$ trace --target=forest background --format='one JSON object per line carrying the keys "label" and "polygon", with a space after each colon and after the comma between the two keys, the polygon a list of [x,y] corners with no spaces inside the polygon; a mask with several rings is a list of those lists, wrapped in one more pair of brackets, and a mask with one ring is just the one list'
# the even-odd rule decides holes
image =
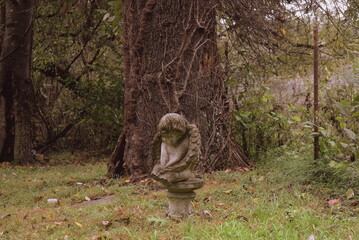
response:
{"label": "forest background", "polygon": [[[164,0],[77,0],[0,0],[0,239],[305,239],[356,239],[358,230],[359,180],[359,64],[358,60],[359,40],[359,0],[254,0],[198,0],[194,1]],[[151,143],[160,117],[168,112],[178,112],[200,128],[202,139],[201,155],[197,167],[206,185],[198,191],[193,206],[195,213],[190,219],[180,221],[164,218],[167,205],[165,193],[147,176],[154,163],[150,155]],[[313,139],[318,139],[316,155]],[[320,81],[314,85],[314,78]]]}
{"label": "forest background", "polygon": [[[358,188],[358,133],[359,129],[358,33],[358,4],[356,0],[340,1],[236,1],[211,2],[203,16],[211,15],[216,20],[211,22],[200,40],[189,41],[189,45],[197,44],[196,50],[211,41],[216,43],[214,48],[216,72],[222,82],[213,86],[211,91],[218,91],[215,99],[221,99],[222,109],[212,106],[213,119],[207,124],[217,129],[211,134],[203,127],[204,145],[202,153],[206,155],[199,165],[199,170],[209,171],[253,166],[256,161],[265,161],[265,154],[274,149],[297,156],[306,155],[305,159],[295,163],[310,169],[308,176],[312,180],[338,183],[346,192]],[[85,152],[96,155],[104,155],[110,157],[108,176],[131,175],[133,182],[143,178],[152,164],[147,156],[135,164],[129,160],[131,139],[123,137],[124,132],[131,136],[131,118],[126,117],[137,112],[129,108],[131,101],[126,104],[126,93],[131,87],[126,77],[126,39],[130,39],[129,28],[141,33],[141,25],[131,25],[130,16],[131,7],[137,6],[140,11],[153,12],[160,7],[152,1],[109,1],[44,1],[35,2],[15,1],[1,1],[1,69],[0,136],[1,162],[23,163],[45,163],[51,160],[51,154],[65,152]],[[317,123],[313,119],[313,26],[319,28],[319,63],[320,67],[319,104]],[[311,160],[313,136],[320,136],[320,158],[315,161]],[[207,123],[197,116],[193,117],[187,113],[190,119],[202,127]],[[162,107],[153,117],[155,123],[165,111]],[[168,109],[186,113],[186,109],[173,107]],[[313,126],[318,126],[318,131],[313,132]],[[209,149],[219,152],[216,156]],[[200,2],[193,7],[201,7]],[[195,113],[199,109],[189,109]],[[157,99],[153,104],[156,110]],[[184,73],[186,69],[177,68]],[[135,149],[142,156],[141,150]]]}

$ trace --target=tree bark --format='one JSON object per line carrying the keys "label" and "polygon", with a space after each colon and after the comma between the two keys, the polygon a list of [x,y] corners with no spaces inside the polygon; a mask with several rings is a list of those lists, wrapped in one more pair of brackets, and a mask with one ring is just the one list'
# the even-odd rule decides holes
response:
{"label": "tree bark", "polygon": [[[6,130],[5,125],[5,100],[1,93],[0,96],[0,151],[5,141],[5,134]],[[5,2],[0,0],[0,53],[1,55],[3,38],[2,36],[4,36],[5,26]],[[2,91],[2,85],[0,82],[0,94]]]}
{"label": "tree bark", "polygon": [[30,76],[31,62],[32,40],[33,10],[33,4],[31,0],[21,0],[19,1],[5,0],[5,26],[3,38],[3,45],[0,57],[0,88],[1,98],[5,106],[5,138],[4,142],[0,148],[0,161],[14,161],[15,159],[20,162],[27,162],[32,161],[32,154],[31,154],[33,138],[33,134],[32,115],[33,109],[32,105],[34,100],[33,87]]}
{"label": "tree bark", "polygon": [[[225,166],[228,161],[229,135],[228,122],[229,118],[226,103],[224,84],[217,51],[215,25],[215,12],[216,2],[212,0],[184,1],[176,0],[171,1],[163,0],[125,0],[124,35],[125,82],[124,117],[124,155],[118,154],[117,160],[115,151],[111,158],[111,162],[123,162],[120,167],[120,174],[129,174],[133,180],[139,179],[147,174],[153,166],[149,155],[152,138],[155,134],[159,119],[165,114],[171,112],[181,113],[192,123],[196,124],[200,129],[202,140],[202,152],[199,167],[205,170],[209,170]],[[113,176],[119,173],[115,168],[109,168],[108,176]]]}

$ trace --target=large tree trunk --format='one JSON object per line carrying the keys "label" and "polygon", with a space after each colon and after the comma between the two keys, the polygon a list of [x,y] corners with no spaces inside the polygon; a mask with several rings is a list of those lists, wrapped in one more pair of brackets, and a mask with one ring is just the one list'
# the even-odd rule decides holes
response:
{"label": "large tree trunk", "polygon": [[32,105],[34,101],[33,94],[33,86],[30,78],[32,41],[33,5],[32,0],[18,0],[20,1],[5,0],[5,26],[3,38],[3,45],[0,57],[0,86],[1,100],[5,107],[5,136],[3,144],[0,147],[0,161],[14,161],[14,159],[20,162],[27,162],[32,160],[31,150],[33,144]]}
{"label": "large tree trunk", "polygon": [[[1,93],[0,95],[0,151],[5,141],[5,100]],[[1,1],[0,2],[0,54],[2,50],[2,45],[4,33],[5,27],[5,2]],[[2,91],[2,86],[0,82],[0,94]]]}
{"label": "large tree trunk", "polygon": [[[225,89],[219,66],[215,27],[215,0],[184,1],[176,0],[171,1],[163,0],[128,0],[126,3],[124,25],[125,89],[124,114],[124,139],[119,139],[119,143],[116,149],[119,154],[113,153],[109,164],[108,175],[113,176],[117,174],[131,174],[133,181],[146,175],[153,165],[149,156],[151,140],[155,133],[159,119],[168,112],[182,113],[191,123],[195,123],[200,129],[202,140],[202,150],[200,165],[203,169],[209,170],[226,165],[229,155],[228,147],[229,137],[227,109],[224,94]],[[115,164],[122,161],[125,165]]]}

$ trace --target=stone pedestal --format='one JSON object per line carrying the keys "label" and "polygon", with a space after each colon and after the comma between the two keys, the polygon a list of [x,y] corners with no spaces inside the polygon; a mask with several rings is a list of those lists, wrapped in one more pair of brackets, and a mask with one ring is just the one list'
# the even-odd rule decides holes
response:
{"label": "stone pedestal", "polygon": [[196,178],[191,178],[185,181],[172,184],[162,184],[168,191],[169,209],[168,216],[174,218],[186,218],[193,213],[192,203],[192,199],[193,200],[197,194],[193,191],[200,188],[204,185],[203,180]]}

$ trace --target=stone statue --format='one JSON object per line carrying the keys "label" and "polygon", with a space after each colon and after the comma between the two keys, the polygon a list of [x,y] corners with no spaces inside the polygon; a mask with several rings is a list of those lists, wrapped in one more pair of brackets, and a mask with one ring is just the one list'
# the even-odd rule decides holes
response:
{"label": "stone statue", "polygon": [[193,124],[189,124],[183,116],[175,113],[168,113],[162,117],[158,125],[158,132],[155,136],[153,142],[152,156],[153,161],[157,163],[152,170],[151,177],[159,182],[168,190],[167,194],[169,205],[167,216],[175,218],[185,218],[189,216],[193,213],[192,202],[196,195],[195,190],[201,188],[204,183],[202,179],[196,178],[193,172],[194,168],[199,157],[200,145],[200,134],[198,128]]}
{"label": "stone statue", "polygon": [[155,136],[153,142],[152,157],[154,162],[158,162],[153,169],[151,176],[156,180],[165,185],[169,185],[175,183],[184,181],[195,177],[193,171],[199,156],[200,146],[200,134],[198,128],[193,124],[189,124],[183,116],[175,113],[168,113],[162,117],[158,125],[158,132]]}

